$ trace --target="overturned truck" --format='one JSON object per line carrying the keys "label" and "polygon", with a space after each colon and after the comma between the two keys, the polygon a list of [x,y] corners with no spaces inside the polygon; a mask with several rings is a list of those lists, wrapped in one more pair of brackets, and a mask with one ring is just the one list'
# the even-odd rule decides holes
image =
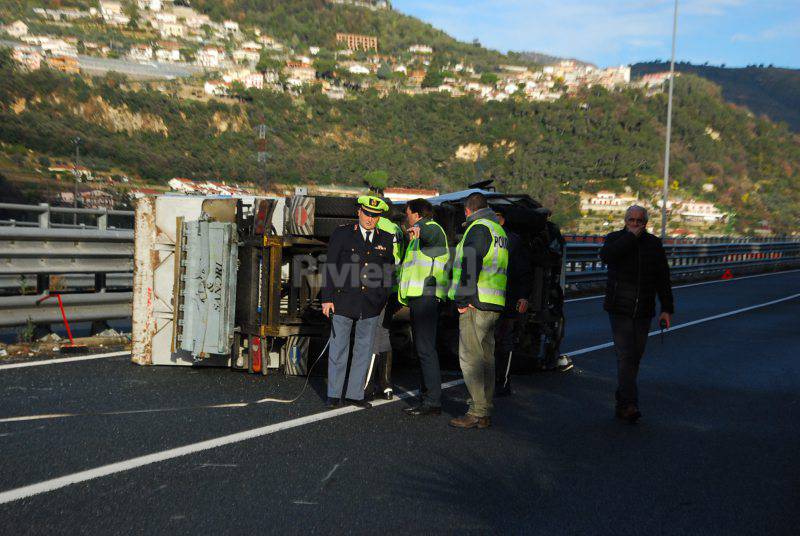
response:
{"label": "overturned truck", "polygon": [[[281,370],[290,375],[306,375],[310,357],[318,356],[328,335],[329,325],[318,300],[323,262],[329,236],[340,225],[356,221],[356,205],[352,198],[297,195],[286,198],[252,197],[211,197],[164,195],[137,200],[135,222],[132,360],[142,365],[222,366],[266,375],[268,371]],[[526,195],[507,195],[476,188],[429,199],[434,206],[436,220],[443,226],[453,246],[463,233],[463,201],[471,192],[483,191],[493,207],[504,206],[508,225],[535,251],[542,248],[539,236],[546,226],[540,205]],[[563,326],[557,297],[549,290],[561,264],[540,260],[536,269],[528,331],[554,340]],[[411,354],[407,312],[399,311],[393,326],[393,343],[398,355]],[[440,343],[445,361],[452,350],[456,315],[446,313],[441,317]],[[389,217],[400,224],[404,218],[403,205],[394,205]]]}

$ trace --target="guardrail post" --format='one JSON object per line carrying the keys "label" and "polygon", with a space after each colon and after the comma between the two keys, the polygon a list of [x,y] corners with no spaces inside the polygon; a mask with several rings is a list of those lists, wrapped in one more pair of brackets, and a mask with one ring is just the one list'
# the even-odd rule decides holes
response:
{"label": "guardrail post", "polygon": [[97,217],[97,226],[99,230],[106,230],[107,228],[108,214],[107,209],[104,209],[104,212]]}
{"label": "guardrail post", "polygon": [[[42,209],[38,216],[39,224],[39,228],[46,229],[50,228],[50,207],[48,203],[40,203],[39,205]],[[44,294],[50,290],[50,276],[47,274],[39,274],[35,277],[37,281],[36,288],[38,294]]]}
{"label": "guardrail post", "polygon": [[40,203],[39,206],[43,208],[39,214],[38,219],[39,223],[39,227],[44,229],[46,228],[50,228],[50,207],[48,203]]}

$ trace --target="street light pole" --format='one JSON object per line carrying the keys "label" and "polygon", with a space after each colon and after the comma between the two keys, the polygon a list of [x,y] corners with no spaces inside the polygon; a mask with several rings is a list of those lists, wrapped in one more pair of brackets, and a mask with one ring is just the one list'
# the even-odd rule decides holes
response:
{"label": "street light pole", "polygon": [[678,0],[675,0],[674,9],[672,43],[670,71],[666,134],[665,153],[661,215],[661,239],[664,240],[666,236],[667,218],[667,206],[669,190],[669,178],[670,150],[672,119],[672,105],[673,99],[674,73],[676,42],[678,7]]}

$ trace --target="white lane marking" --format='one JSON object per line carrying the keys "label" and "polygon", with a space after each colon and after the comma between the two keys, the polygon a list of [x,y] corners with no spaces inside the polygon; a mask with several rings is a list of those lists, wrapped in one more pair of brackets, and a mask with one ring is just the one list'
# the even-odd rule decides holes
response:
{"label": "white lane marking", "polygon": [[[191,454],[268,435],[364,410],[355,406],[347,406],[253,429],[207,440],[126,460],[17,488],[0,493],[0,505],[63,488],[73,484],[80,483]],[[800,293],[790,296],[692,321],[672,327],[667,331],[675,331],[687,327],[795,299],[800,297]],[[416,395],[420,392],[416,390],[411,392],[406,392],[390,400],[382,400],[372,404],[376,407]],[[610,347],[614,343],[608,343],[570,352],[569,355],[578,355],[599,349]],[[464,384],[464,380],[460,379],[442,383],[442,390]],[[652,331],[649,336],[657,335],[660,331]]]}
{"label": "white lane marking", "polygon": [[[762,277],[785,274],[800,271],[800,269],[791,269],[793,270],[780,271],[746,276],[736,277],[727,280],[719,279],[701,282],[675,286],[672,289],[678,289],[704,285],[720,283],[729,283],[746,279]],[[566,299],[565,303],[577,302],[582,301],[603,298],[603,294],[599,295],[596,295],[578,298]]]}
{"label": "white lane marking", "polygon": [[67,358],[60,358],[36,361],[15,363],[0,365],[0,370],[4,370],[11,369],[31,367],[71,362],[92,360],[130,355],[130,351],[118,351],[114,352],[71,357]]}
{"label": "white lane marking", "polygon": [[[683,323],[664,330],[664,333],[675,331],[699,324],[731,316],[756,309],[773,305],[798,298],[800,297],[800,293],[778,299],[754,305],[699,319]],[[598,350],[608,348],[613,346],[613,341],[570,352],[568,351],[563,352],[569,356],[574,356],[592,352]],[[648,337],[659,335],[661,330],[655,330],[648,333]]]}
{"label": "white lane marking", "polygon": [[16,417],[0,418],[0,423],[4,423],[30,421],[48,419],[56,419],[86,416],[116,416],[140,414],[153,413],[174,412],[190,410],[209,409],[224,409],[244,407],[250,406],[250,403],[242,402],[199,406],[156,408],[128,410],[121,410],[101,412],[71,413],[36,414]]}

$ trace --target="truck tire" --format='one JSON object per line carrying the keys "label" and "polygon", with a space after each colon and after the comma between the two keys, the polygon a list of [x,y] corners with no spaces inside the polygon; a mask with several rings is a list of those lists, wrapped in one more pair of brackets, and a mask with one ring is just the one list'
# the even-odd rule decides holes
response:
{"label": "truck tire", "polygon": [[342,197],[320,196],[315,198],[315,216],[320,217],[329,218],[334,217],[351,218],[355,217],[356,209],[356,203],[354,199],[349,197]]}
{"label": "truck tire", "polygon": [[314,228],[314,236],[317,238],[329,238],[338,227],[342,225],[357,223],[357,219],[353,218],[331,217],[320,217],[315,215]]}

